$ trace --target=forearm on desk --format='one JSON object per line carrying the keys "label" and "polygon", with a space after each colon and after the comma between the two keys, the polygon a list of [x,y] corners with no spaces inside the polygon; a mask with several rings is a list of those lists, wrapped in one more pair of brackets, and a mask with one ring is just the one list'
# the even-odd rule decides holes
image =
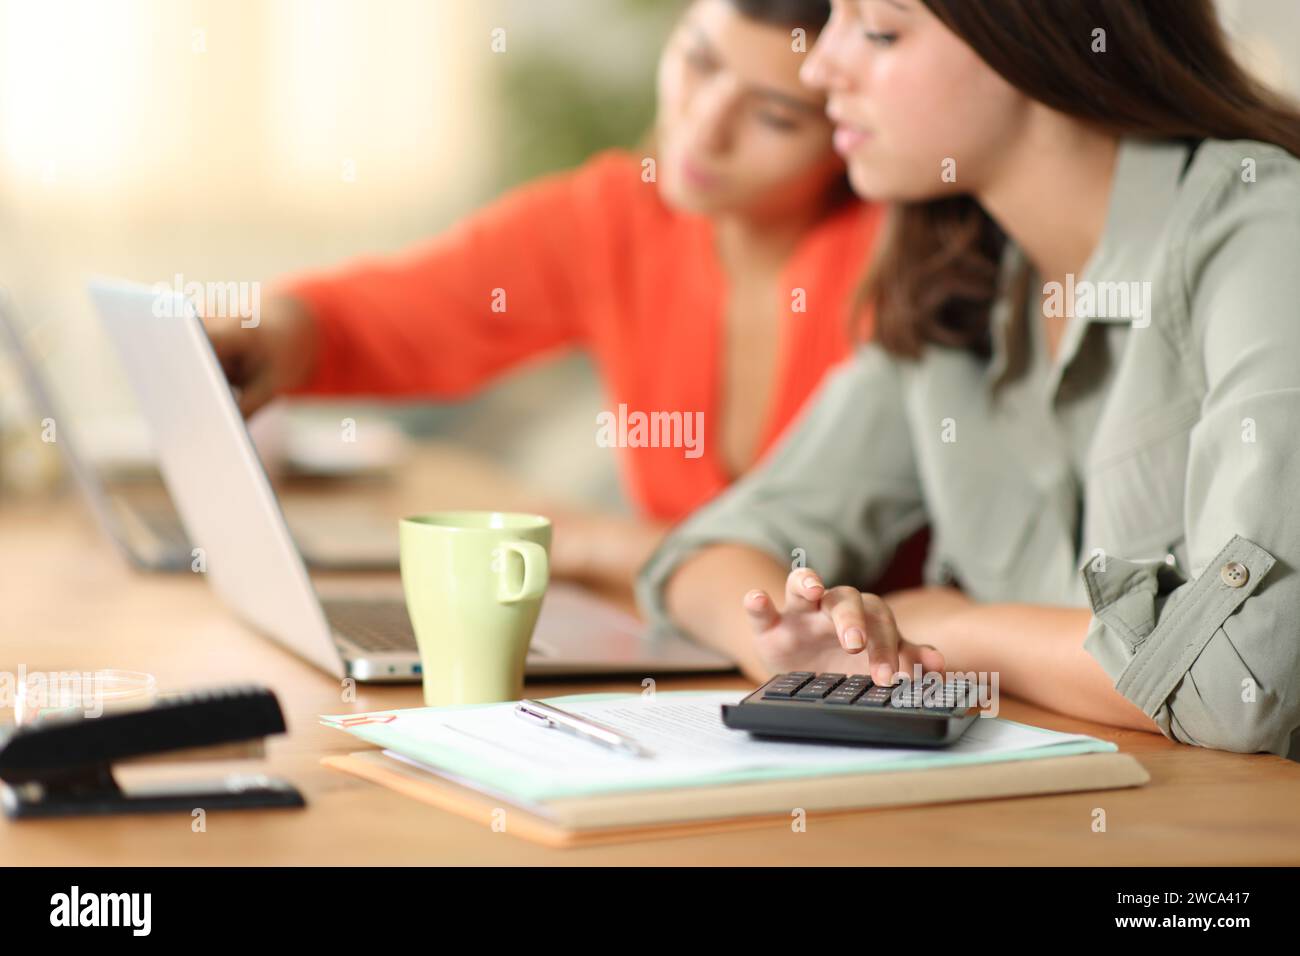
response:
{"label": "forearm on desk", "polygon": [[779,562],[761,551],[740,545],[713,545],[701,549],[684,560],[665,584],[664,595],[669,614],[675,624],[701,642],[731,657],[749,677],[758,680],[769,676],[769,669],[758,657],[743,604],[745,594],[757,588],[775,596],[783,595],[788,572]]}
{"label": "forearm on desk", "polygon": [[1159,728],[1144,712],[1116,691],[1109,676],[1083,646],[1092,614],[1084,609],[1021,604],[977,604],[947,619],[938,633],[922,639],[943,651],[949,671],[997,671],[1000,691],[1060,713],[1114,726],[1160,733]]}
{"label": "forearm on desk", "polygon": [[538,506],[538,510],[551,516],[554,528],[551,555],[552,572],[555,577],[573,580],[603,588],[612,588],[630,593],[637,572],[654,551],[667,531],[667,525],[645,518],[561,509],[548,509]]}

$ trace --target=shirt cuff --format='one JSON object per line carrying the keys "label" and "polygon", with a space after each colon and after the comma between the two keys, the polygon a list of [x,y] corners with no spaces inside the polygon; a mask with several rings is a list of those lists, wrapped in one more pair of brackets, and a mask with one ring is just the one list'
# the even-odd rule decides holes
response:
{"label": "shirt cuff", "polygon": [[1266,550],[1236,534],[1193,581],[1180,583],[1181,577],[1173,568],[1160,562],[1140,563],[1112,557],[1086,563],[1081,570],[1094,617],[1083,647],[1116,682],[1115,689],[1154,719],[1167,736],[1173,736],[1169,715],[1164,706],[1224,622],[1254,593],[1276,561]]}

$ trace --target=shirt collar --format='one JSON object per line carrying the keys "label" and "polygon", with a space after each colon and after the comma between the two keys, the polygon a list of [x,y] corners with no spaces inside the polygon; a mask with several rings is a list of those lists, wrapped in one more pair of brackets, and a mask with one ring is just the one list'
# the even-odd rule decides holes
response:
{"label": "shirt collar", "polygon": [[[1119,141],[1114,177],[1101,239],[1075,283],[1109,281],[1140,282],[1151,280],[1148,274],[1121,275],[1115,268],[1122,263],[1122,270],[1131,271],[1149,258],[1149,252],[1158,245],[1178,190],[1183,166],[1191,147],[1182,141],[1138,139],[1126,136]],[[1011,320],[1016,281],[1031,281],[1026,311],[1032,314],[1042,288],[1021,249],[1009,240],[1001,262],[998,295],[990,313],[991,358],[987,370],[988,380],[995,381],[1007,372],[1012,362],[1012,339],[1021,327]],[[1057,377],[1075,356],[1089,327],[1094,324],[1131,325],[1131,316],[1075,314],[1067,320],[1056,363]]]}

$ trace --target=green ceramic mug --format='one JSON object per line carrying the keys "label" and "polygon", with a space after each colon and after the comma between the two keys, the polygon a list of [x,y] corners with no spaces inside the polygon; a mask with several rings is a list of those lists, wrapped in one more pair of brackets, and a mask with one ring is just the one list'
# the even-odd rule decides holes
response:
{"label": "green ceramic mug", "polygon": [[522,696],[525,659],[549,579],[550,520],[540,515],[483,511],[448,511],[403,518],[399,527],[401,574],[407,607],[419,649],[426,706],[434,706],[514,700]]}

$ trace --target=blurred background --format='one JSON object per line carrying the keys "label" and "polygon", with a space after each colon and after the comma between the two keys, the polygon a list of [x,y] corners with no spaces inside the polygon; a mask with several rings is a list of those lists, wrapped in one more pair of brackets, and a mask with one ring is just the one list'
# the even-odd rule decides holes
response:
{"label": "blurred background", "polygon": [[[7,288],[29,341],[56,374],[57,395],[88,455],[128,463],[148,453],[123,383],[89,311],[83,279],[106,274],[152,283],[174,280],[269,283],[278,276],[401,248],[434,232],[513,185],[545,171],[572,166],[603,146],[636,146],[651,124],[656,54],[683,0],[0,0],[0,286]],[[474,447],[546,492],[622,509],[611,455],[591,440],[600,397],[589,365],[576,355],[532,370],[465,403],[377,411],[413,436],[442,436]],[[56,486],[61,468],[12,362],[0,348],[0,496],[44,495]],[[1247,62],[1270,82],[1300,94],[1300,0],[1222,0],[1222,13]],[[267,433],[311,435],[325,421],[336,434],[339,412],[315,406],[273,411]],[[493,52],[495,30],[504,30],[505,51]]]}
{"label": "blurred background", "polygon": [[[58,373],[58,402],[82,452],[113,465],[147,454],[146,435],[135,421],[128,393],[84,296],[84,277],[101,274],[170,284],[178,272],[188,281],[254,282],[400,248],[436,232],[511,186],[546,171],[572,166],[603,146],[636,144],[652,122],[655,55],[679,5],[661,0],[386,0],[0,0],[0,276],[35,347]],[[390,413],[407,431],[464,441],[549,490],[621,507],[610,452],[591,441],[600,395],[586,359],[572,355],[454,406],[405,408]],[[0,494],[37,493],[50,486],[60,465],[0,348]],[[336,448],[340,412],[314,403],[259,427],[258,438],[327,421]],[[552,414],[529,414],[541,401]]]}

